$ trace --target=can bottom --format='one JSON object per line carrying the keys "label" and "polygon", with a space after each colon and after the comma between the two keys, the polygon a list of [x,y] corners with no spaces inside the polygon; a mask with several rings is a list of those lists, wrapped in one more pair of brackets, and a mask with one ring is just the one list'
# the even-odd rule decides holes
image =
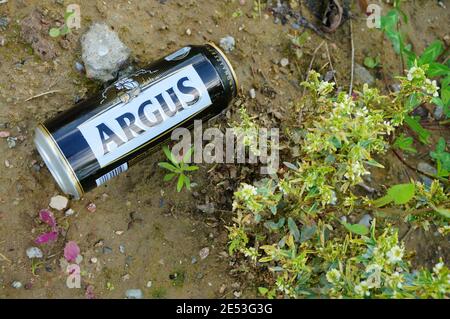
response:
{"label": "can bottom", "polygon": [[44,127],[38,126],[35,130],[35,137],[34,141],[37,149],[53,177],[61,189],[65,194],[72,195],[75,199],[79,199],[82,194],[78,187],[78,181],[75,181],[71,168],[55,142]]}

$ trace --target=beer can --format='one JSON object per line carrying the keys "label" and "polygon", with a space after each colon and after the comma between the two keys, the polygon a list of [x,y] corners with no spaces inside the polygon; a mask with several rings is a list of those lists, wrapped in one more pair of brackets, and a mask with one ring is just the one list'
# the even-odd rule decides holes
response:
{"label": "beer can", "polygon": [[237,82],[236,75],[228,59],[216,45],[210,43],[202,46],[195,45],[187,46],[155,62],[131,75],[115,82],[96,95],[77,104],[73,107],[36,127],[35,134],[35,144],[37,149],[57,183],[63,192],[78,199],[86,192],[105,183],[112,178],[127,170],[133,164],[147,155],[158,146],[169,139],[172,131],[179,127],[191,128],[195,120],[207,120],[221,113],[230,103],[237,93]]}

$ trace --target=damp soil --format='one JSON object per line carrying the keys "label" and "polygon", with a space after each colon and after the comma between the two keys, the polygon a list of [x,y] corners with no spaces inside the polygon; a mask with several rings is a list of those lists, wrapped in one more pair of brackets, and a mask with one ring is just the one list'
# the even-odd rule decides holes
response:
{"label": "damp soil", "polygon": [[[83,73],[76,70],[75,63],[81,61],[80,37],[93,22],[103,21],[112,27],[131,50],[135,66],[142,66],[185,45],[219,41],[223,36],[232,35],[236,40],[236,49],[228,55],[240,80],[241,95],[237,101],[245,101],[249,112],[269,127],[282,127],[287,117],[285,107],[299,99],[301,92],[299,81],[304,80],[314,51],[324,39],[310,30],[308,40],[302,49],[304,57],[297,59],[293,56],[288,35],[300,34],[303,30],[296,30],[288,24],[274,23],[273,17],[264,10],[261,17],[254,16],[253,0],[242,5],[237,1],[98,1],[74,1],[81,6],[82,27],[64,38],[46,38],[46,48],[52,59],[43,60],[21,36],[21,21],[37,8],[42,12],[48,27],[62,21],[65,7],[56,1],[11,0],[0,6],[0,17],[8,17],[9,23],[0,33],[5,43],[0,49],[0,130],[8,132],[17,139],[15,148],[9,148],[6,139],[0,138],[0,298],[85,298],[85,288],[92,285],[95,298],[123,298],[127,289],[141,288],[145,298],[232,298],[236,296],[255,297],[255,278],[237,275],[226,252],[227,233],[224,224],[231,220],[230,206],[233,189],[237,186],[236,176],[252,170],[248,167],[219,166],[204,165],[191,177],[196,184],[192,192],[177,193],[173,184],[163,182],[164,173],[156,164],[164,158],[161,152],[154,154],[111,182],[87,194],[79,201],[72,200],[69,205],[76,213],[68,218],[61,212],[54,211],[57,220],[66,230],[56,243],[41,247],[45,256],[38,265],[32,265],[25,252],[44,228],[37,219],[39,210],[48,207],[51,197],[61,193],[33,146],[33,131],[38,123],[62,111],[101,88],[101,84],[87,79]],[[384,89],[395,82],[394,75],[402,71],[399,59],[377,30],[368,30],[364,15],[354,8],[353,29],[356,62],[362,65],[365,55],[381,56],[383,73],[370,71],[376,79],[376,85]],[[413,1],[405,3],[404,9],[410,17],[409,38],[416,52],[421,52],[432,40],[448,38],[450,13],[439,6],[436,1]],[[327,41],[338,85],[348,87],[350,81],[351,53],[349,24],[347,20]],[[442,256],[448,260],[449,240],[415,229],[405,239],[409,248],[416,251],[415,263],[422,265],[432,264]],[[64,245],[69,239],[79,243],[83,260],[80,264],[82,275],[82,289],[69,289],[66,285],[67,274],[59,267]],[[402,165],[394,155],[383,158],[388,171],[375,171],[371,186],[381,191],[384,185],[417,176]],[[313,68],[324,73],[331,70],[326,52],[322,49],[317,52]],[[197,206],[211,201],[216,208],[215,212],[203,213]],[[236,108],[235,104],[227,115],[212,124],[224,127]],[[199,251],[207,246],[210,252],[204,260],[200,258]],[[413,165],[422,159],[425,151],[410,159]],[[289,66],[281,67],[278,62],[283,58],[290,58]],[[89,212],[85,206],[90,203],[96,203],[96,212]],[[248,99],[250,88],[256,89],[256,99]],[[17,289],[11,286],[14,281],[20,281],[24,287]],[[403,233],[408,233],[407,225],[400,225]],[[54,92],[39,97],[31,98],[48,91]]]}

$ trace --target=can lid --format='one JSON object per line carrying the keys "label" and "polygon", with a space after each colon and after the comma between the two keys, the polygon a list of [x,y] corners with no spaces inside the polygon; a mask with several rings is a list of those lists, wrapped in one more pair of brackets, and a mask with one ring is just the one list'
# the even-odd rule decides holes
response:
{"label": "can lid", "polygon": [[65,194],[72,195],[75,199],[79,199],[83,193],[81,186],[72,168],[49,132],[41,123],[35,130],[35,137],[34,141],[38,151],[52,175],[61,189]]}

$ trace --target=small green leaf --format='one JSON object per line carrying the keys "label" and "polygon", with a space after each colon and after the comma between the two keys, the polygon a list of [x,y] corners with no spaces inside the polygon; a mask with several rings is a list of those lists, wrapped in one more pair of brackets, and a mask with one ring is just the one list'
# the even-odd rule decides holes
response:
{"label": "small green leaf", "polygon": [[449,153],[445,151],[446,147],[446,143],[445,138],[441,137],[436,145],[435,151],[430,151],[430,156],[437,161],[440,161],[441,166],[442,166],[441,170],[450,171],[450,153]]}
{"label": "small green leaf", "polygon": [[70,28],[66,25],[64,25],[60,30],[60,34],[63,35],[69,34],[70,32]]}
{"label": "small green leaf", "polygon": [[283,217],[282,216],[276,224],[274,221],[268,221],[264,223],[264,226],[270,230],[277,230],[284,226],[285,222],[285,218]]}
{"label": "small green leaf", "polygon": [[294,220],[290,217],[288,219],[288,227],[290,232],[294,237],[296,242],[300,240],[300,232],[297,225]]}
{"label": "small green leaf", "polygon": [[401,134],[395,141],[393,145],[393,146],[398,148],[404,151],[412,153],[417,153],[417,150],[412,146],[413,144],[413,138],[411,137],[407,137],[403,134]]}
{"label": "small green leaf", "polygon": [[441,76],[445,76],[449,74],[450,72],[450,68],[447,66],[446,65],[435,62],[431,63],[430,62],[427,72],[426,72],[428,77],[431,78]]}
{"label": "small green leaf", "polygon": [[433,62],[441,55],[444,50],[444,46],[442,41],[438,40],[430,44],[424,51],[420,57],[418,63],[419,66]]}
{"label": "small green leaf", "polygon": [[194,150],[194,149],[192,146],[186,153],[183,157],[183,162],[186,163],[191,159],[191,156]]}
{"label": "small green leaf", "polygon": [[178,171],[176,167],[171,164],[167,162],[162,162],[158,163],[158,165],[159,166],[168,170],[175,173]]}
{"label": "small green leaf", "polygon": [[49,31],[49,35],[52,37],[56,37],[60,36],[60,32],[59,28],[51,28]]}
{"label": "small green leaf", "polygon": [[166,146],[165,147],[164,145],[163,150],[168,160],[169,159],[172,163],[176,164],[179,164],[179,162],[178,162],[173,154],[170,149]]}
{"label": "small green leaf", "polygon": [[373,205],[376,207],[382,207],[394,201],[394,200],[390,195],[386,195],[382,197],[377,199],[373,202]]}
{"label": "small green leaf", "polygon": [[415,132],[418,134],[419,138],[420,141],[425,144],[429,144],[430,142],[429,140],[431,136],[431,134],[428,130],[424,129],[418,121],[414,118],[407,115],[406,117],[405,115],[405,121],[408,126]]}
{"label": "small green leaf", "polygon": [[369,229],[364,225],[360,224],[351,224],[346,222],[342,222],[342,223],[347,230],[353,233],[363,236],[367,235],[369,233]]}
{"label": "small green leaf", "polygon": [[180,192],[182,189],[184,182],[185,175],[184,174],[180,174],[178,178],[177,187],[177,192]]}
{"label": "small green leaf", "polygon": [[164,181],[170,181],[174,178],[176,174],[172,173],[168,174],[167,173],[164,177]]}
{"label": "small green leaf", "polygon": [[267,288],[263,287],[258,287],[258,292],[263,296],[265,296],[267,294],[268,290]]}
{"label": "small green leaf", "polygon": [[311,226],[304,225],[301,230],[300,242],[302,242],[302,243],[312,238],[316,232],[317,228],[317,227],[315,224]]}
{"label": "small green leaf", "polygon": [[369,56],[364,59],[364,65],[369,68],[373,69],[377,67],[379,64],[380,63],[378,55],[376,58],[370,57]]}
{"label": "small green leaf", "polygon": [[185,176],[184,181],[187,189],[190,190],[191,188],[190,178],[187,176]]}
{"label": "small green leaf", "polygon": [[195,171],[199,169],[199,167],[194,165],[190,166],[189,166],[184,169],[187,171]]}
{"label": "small green leaf", "polygon": [[68,19],[75,14],[75,11],[66,11],[64,15],[64,20],[67,22]]}
{"label": "small green leaf", "polygon": [[400,205],[408,203],[414,196],[415,194],[415,185],[414,183],[411,183],[407,184],[401,184],[395,185],[389,188],[387,194],[389,196],[392,198],[395,204]]}

